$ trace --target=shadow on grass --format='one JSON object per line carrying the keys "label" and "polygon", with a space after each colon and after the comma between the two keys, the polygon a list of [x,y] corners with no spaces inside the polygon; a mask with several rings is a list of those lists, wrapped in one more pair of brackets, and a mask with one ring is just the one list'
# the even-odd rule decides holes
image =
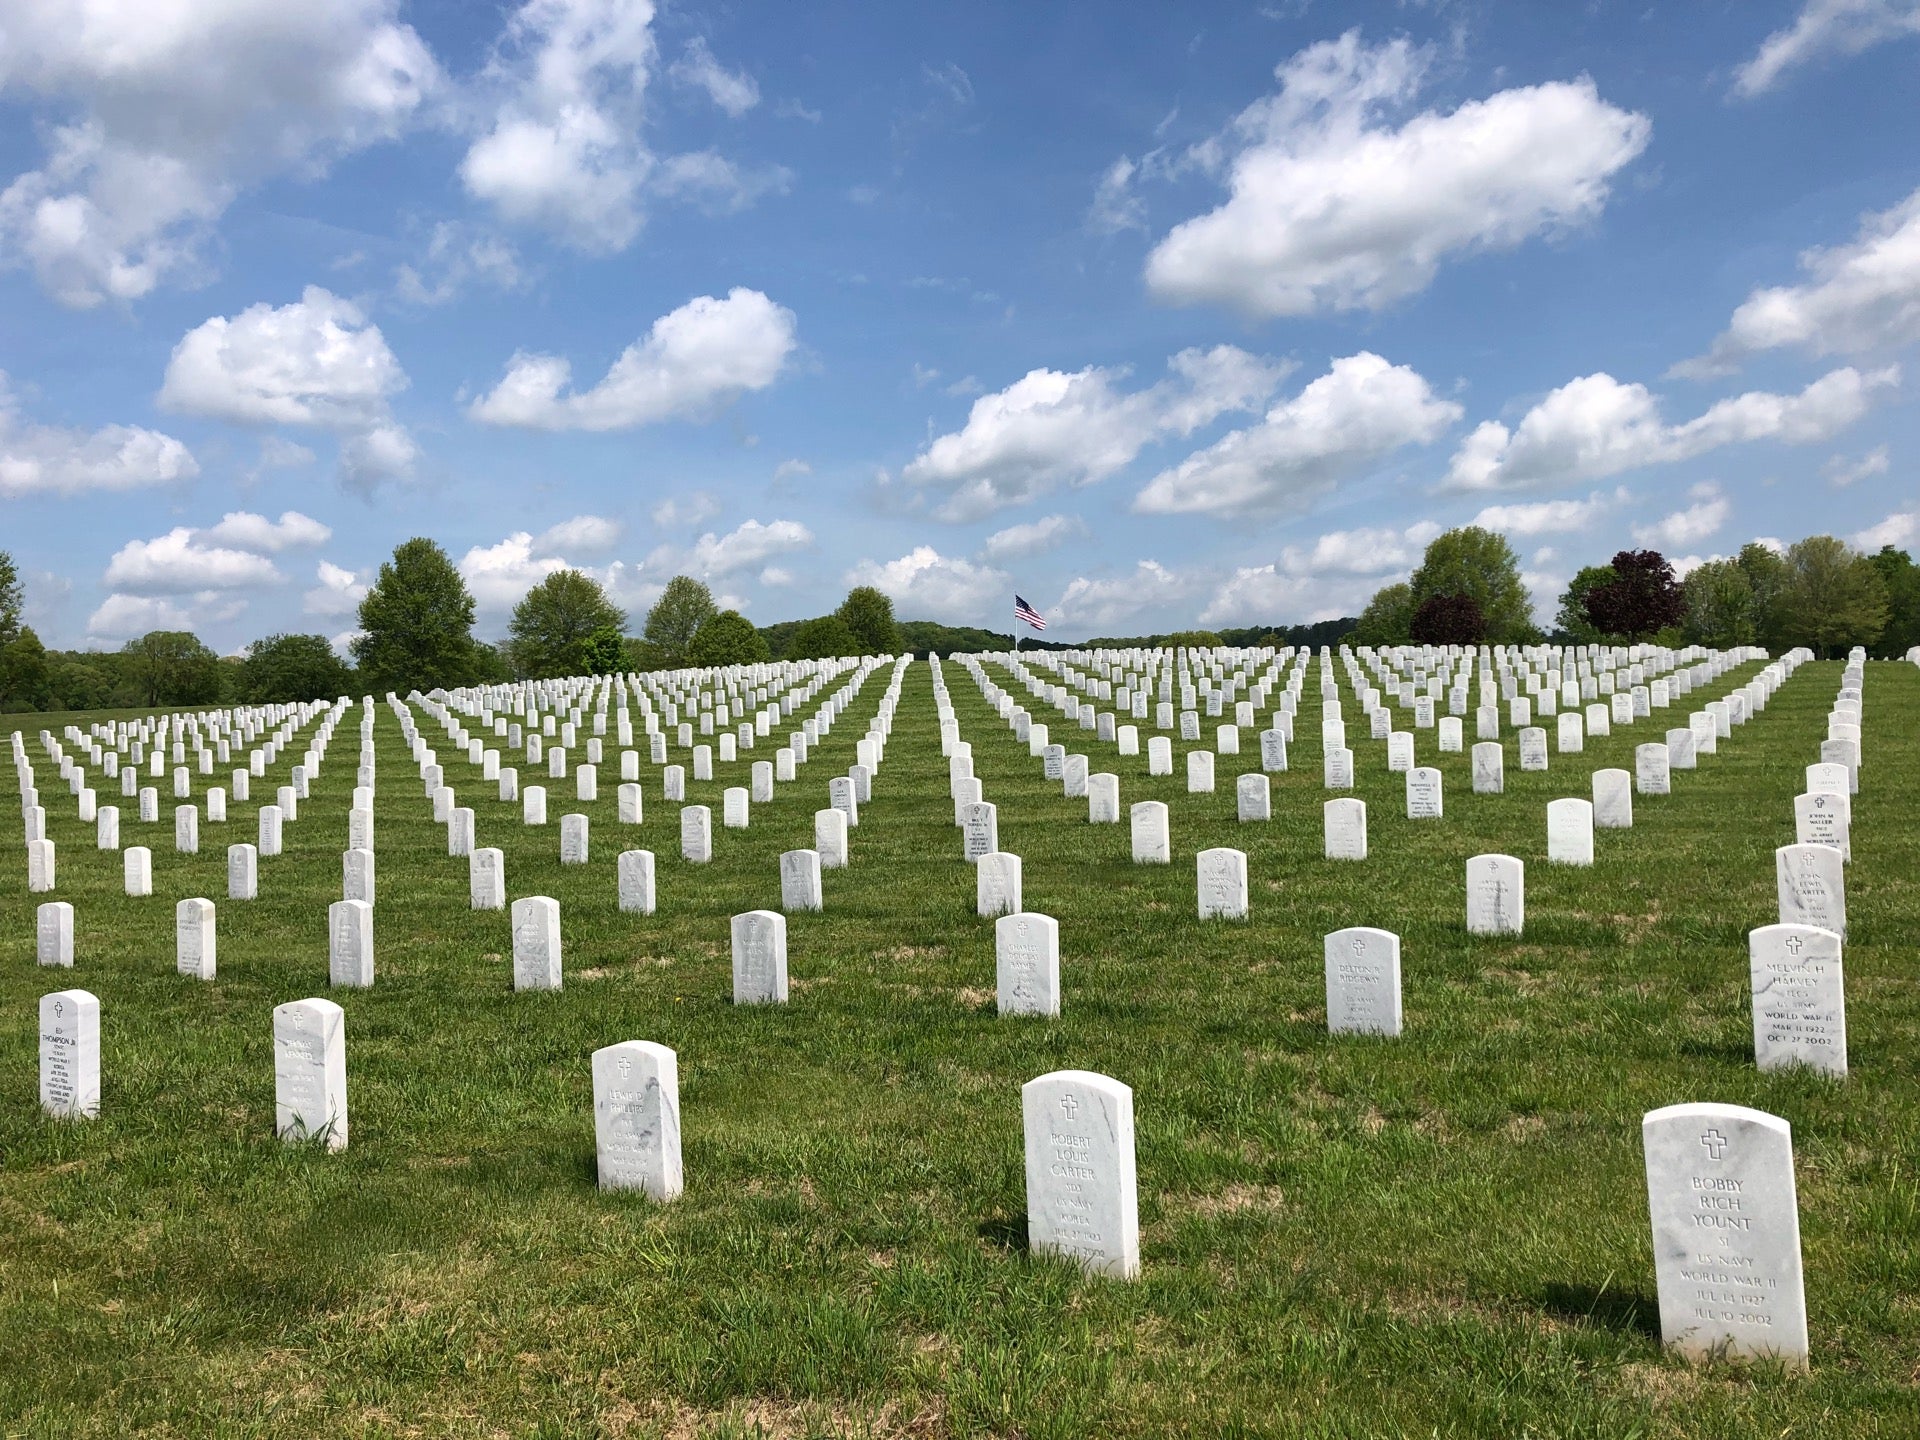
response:
{"label": "shadow on grass", "polygon": [[976,1233],[983,1241],[1010,1256],[1027,1256],[1030,1252],[1027,1215],[1023,1212],[1018,1214],[993,1216],[976,1227]]}
{"label": "shadow on grass", "polygon": [[1549,1313],[1563,1320],[1588,1323],[1599,1328],[1640,1335],[1657,1340],[1660,1333],[1657,1302],[1643,1293],[1579,1284],[1552,1283],[1544,1287],[1539,1296],[1540,1302]]}
{"label": "shadow on grass", "polygon": [[1744,1043],[1726,1043],[1696,1040],[1680,1042],[1675,1048],[1677,1054],[1690,1058],[1718,1060],[1736,1064],[1748,1064],[1754,1059],[1751,1041]]}

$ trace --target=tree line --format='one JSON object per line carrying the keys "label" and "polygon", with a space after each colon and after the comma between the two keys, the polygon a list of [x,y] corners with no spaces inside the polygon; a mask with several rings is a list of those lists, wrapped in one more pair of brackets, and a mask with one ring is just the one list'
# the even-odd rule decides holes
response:
{"label": "tree line", "polygon": [[403,542],[383,564],[357,611],[359,630],[344,660],[322,634],[280,633],[256,641],[238,655],[221,657],[191,632],[155,630],[112,651],[49,651],[22,617],[24,594],[13,557],[0,551],[0,713],[285,702],[349,693],[397,691],[622,671],[724,666],[770,660],[896,653],[903,642],[890,599],[874,587],[856,587],[830,615],[760,628],[733,609],[722,609],[705,583],[676,575],[651,607],[639,635],[628,634],[629,616],[593,577],[571,568],[546,576],[514,607],[505,638],[493,643],[474,636],[475,602],[466,582],[441,546],[423,537]]}
{"label": "tree line", "polygon": [[1538,627],[1514,551],[1504,536],[1469,525],[1446,532],[1432,540],[1409,580],[1377,590],[1345,638],[1356,644],[1597,643],[1698,644],[1718,648],[1757,644],[1777,653],[1802,645],[1825,658],[1862,646],[1877,654],[1899,656],[1920,642],[1920,569],[1907,552],[1889,545],[1868,556],[1833,536],[1810,536],[1780,550],[1755,542],[1743,546],[1737,555],[1697,565],[1682,579],[1665,556],[1651,549],[1618,551],[1607,564],[1582,567],[1560,597],[1551,634]]}
{"label": "tree line", "polygon": [[[50,651],[23,619],[23,590],[13,558],[0,551],[0,712],[285,702],[346,693],[397,691],[564,676],[857,655],[1011,648],[1012,635],[927,621],[896,622],[890,598],[871,586],[856,587],[832,614],[760,627],[717,603],[708,586],[689,576],[674,576],[632,635],[628,616],[593,577],[569,568],[544,577],[514,608],[505,638],[491,643],[474,637],[475,602],[461,574],[436,542],[416,537],[396,547],[361,603],[350,659],[342,659],[323,635],[280,632],[222,658],[190,632],[157,629],[112,651]],[[1379,589],[1359,616],[1302,626],[1183,631],[1077,642],[1090,647],[1448,643],[1637,642],[1718,647],[1757,644],[1777,653],[1801,644],[1826,657],[1860,645],[1879,655],[1901,655],[1920,642],[1920,568],[1906,551],[1889,545],[1868,556],[1832,536],[1810,536],[1780,551],[1755,543],[1680,576],[1657,550],[1625,550],[1576,574],[1561,597],[1549,633],[1537,624],[1515,552],[1504,536],[1468,525],[1434,538],[1409,580]]]}

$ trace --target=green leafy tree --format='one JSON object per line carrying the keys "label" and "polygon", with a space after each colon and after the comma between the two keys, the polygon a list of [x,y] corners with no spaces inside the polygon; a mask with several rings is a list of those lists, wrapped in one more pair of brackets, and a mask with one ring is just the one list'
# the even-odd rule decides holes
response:
{"label": "green leafy tree", "polygon": [[15,561],[8,552],[0,551],[0,647],[16,639],[21,631],[24,596]]}
{"label": "green leafy tree", "polygon": [[86,710],[107,708],[115,703],[118,679],[112,668],[115,657],[105,656],[84,658],[70,653],[53,652],[49,662],[49,708],[64,710]]}
{"label": "green leafy tree", "polygon": [[218,657],[192,633],[179,631],[154,631],[127,643],[122,652],[124,668],[141,702],[148,706],[205,704],[221,699],[222,675]]}
{"label": "green leafy tree", "polygon": [[1754,644],[1757,640],[1754,588],[1747,572],[1736,559],[1708,561],[1693,569],[1681,584],[1687,610],[1682,623],[1683,638],[1689,643],[1724,649]]}
{"label": "green leafy tree", "polygon": [[735,610],[718,611],[701,625],[692,642],[688,660],[696,667],[720,667],[760,662],[769,659],[769,649],[765,639],[748,619]]}
{"label": "green leafy tree", "polygon": [[1596,628],[1587,611],[1587,596],[1618,578],[1611,565],[1581,567],[1561,597],[1555,619],[1557,629],[1577,643],[1584,644],[1596,643],[1608,637]]}
{"label": "green leafy tree", "polygon": [[647,616],[643,637],[658,650],[667,668],[688,665],[694,639],[703,625],[718,613],[711,591],[705,584],[686,576],[674,576],[667,584]]}
{"label": "green leafy tree", "polygon": [[565,569],[548,575],[532,588],[514,609],[509,626],[509,647],[515,667],[524,676],[541,679],[587,673],[585,644],[597,632],[612,630],[617,636],[624,628],[627,616],[609,598],[599,582],[577,570]]}
{"label": "green leafy tree", "polygon": [[1347,638],[1353,645],[1369,645],[1377,648],[1403,645],[1410,642],[1414,607],[1411,587],[1403,582],[1383,587],[1370,599]]}
{"label": "green leafy tree", "polygon": [[1873,563],[1833,536],[1813,536],[1791,545],[1785,558],[1786,579],[1779,601],[1783,637],[1791,645],[1806,645],[1821,657],[1830,657],[1855,645],[1869,646],[1879,639],[1889,617],[1886,587]]}
{"label": "green leafy tree", "polygon": [[621,626],[609,625],[598,628],[586,637],[581,646],[581,673],[599,676],[619,673],[626,666],[627,652],[627,641]]}
{"label": "green leafy tree", "polygon": [[0,711],[42,708],[47,698],[48,664],[45,648],[33,631],[22,623],[24,599],[16,565],[9,553],[0,550]]}
{"label": "green leafy tree", "polygon": [[441,547],[429,539],[415,537],[397,547],[391,560],[384,563],[357,612],[362,633],[351,646],[364,685],[376,693],[391,691],[399,693],[463,685],[479,677],[482,664],[472,633],[475,603],[461,576]]}
{"label": "green leafy tree", "polygon": [[1159,643],[1165,646],[1191,649],[1207,649],[1219,647],[1223,643],[1219,633],[1208,630],[1192,629],[1172,633],[1160,639]]}
{"label": "green leafy tree", "polygon": [[17,625],[11,639],[0,642],[0,712],[37,710],[49,708],[51,695],[51,669],[46,649],[31,626]]}
{"label": "green leafy tree", "polygon": [[899,638],[891,599],[873,586],[860,586],[851,590],[835,613],[853,636],[857,649],[842,653],[864,655],[897,654]]}
{"label": "green leafy tree", "polygon": [[510,643],[504,640],[493,643],[476,640],[471,649],[471,673],[467,683],[479,685],[505,684],[516,678],[510,654]]}
{"label": "green leafy tree", "polygon": [[1414,607],[1434,595],[1470,596],[1485,617],[1487,641],[1495,643],[1526,642],[1538,637],[1526,588],[1521,579],[1517,555],[1503,536],[1479,526],[1466,526],[1447,531],[1429,543],[1421,564],[1410,579],[1410,591]]}
{"label": "green leafy tree", "polygon": [[1776,652],[1789,648],[1792,642],[1783,641],[1784,623],[1783,601],[1788,579],[1787,564],[1781,553],[1757,542],[1749,542],[1737,553],[1736,562],[1749,581],[1752,594],[1754,642]]}
{"label": "green leafy tree", "polygon": [[808,620],[800,624],[789,638],[785,659],[818,659],[858,655],[858,641],[844,620],[837,613]]}
{"label": "green leafy tree", "polygon": [[1886,588],[1888,604],[1888,620],[1879,640],[1879,653],[1902,658],[1910,648],[1920,644],[1920,569],[1906,551],[1887,545],[1869,559]]}
{"label": "green leafy tree", "polygon": [[350,691],[354,678],[350,668],[337,657],[329,640],[320,635],[283,633],[267,637],[251,645],[242,664],[239,688],[241,697],[252,703],[275,703],[334,698]]}
{"label": "green leafy tree", "polygon": [[626,637],[624,644],[626,669],[638,673],[643,673],[671,668],[665,655],[655,643],[640,637]]}

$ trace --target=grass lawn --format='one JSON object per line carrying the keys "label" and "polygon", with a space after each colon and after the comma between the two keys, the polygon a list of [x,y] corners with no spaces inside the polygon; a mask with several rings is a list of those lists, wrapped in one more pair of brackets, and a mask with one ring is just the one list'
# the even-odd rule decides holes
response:
{"label": "grass lawn", "polygon": [[[1472,795],[1468,754],[1418,753],[1445,773],[1445,820],[1407,822],[1382,741],[1352,740],[1371,831],[1366,863],[1322,860],[1319,697],[1312,674],[1270,824],[1235,823],[1233,775],[1260,766],[1253,735],[1206,796],[1159,777],[1029,700],[1055,736],[1121,776],[1121,802],[1168,801],[1175,863],[1134,867],[1126,824],[1090,827],[951,662],[945,674],[1006,849],[1024,856],[1025,905],[1060,920],[1064,1013],[1056,1022],[996,1017],[992,921],[975,918],[925,663],[913,665],[848,870],[826,872],[826,913],[789,918],[790,1005],[736,1009],[729,1001],[728,917],[779,903],[778,852],[802,846],[887,684],[883,668],[748,832],[720,829],[720,796],[774,740],[688,790],[715,811],[714,863],[685,865],[655,766],[642,764],[646,823],[617,826],[614,760],[589,805],[549,780],[549,826],[529,830],[446,742],[436,746],[484,844],[505,849],[508,893],[560,899],[565,990],[512,994],[508,915],[467,909],[467,861],[449,858],[391,712],[378,707],[376,986],[328,995],[325,907],[338,896],[359,711],[343,720],[282,857],[262,860],[257,902],[226,901],[225,856],[303,743],[188,857],[172,853],[171,799],[149,827],[122,800],[122,842],[154,847],[154,896],[130,900],[34,737],[77,718],[21,716],[59,856],[57,895],[29,896],[11,765],[0,790],[0,1434],[36,1436],[1277,1436],[1916,1436],[1920,1410],[1920,666],[1869,664],[1845,955],[1853,1076],[1843,1083],[1752,1067],[1746,931],[1776,919],[1772,847],[1794,840],[1792,801],[1823,737],[1841,666],[1810,662],[1668,797],[1636,797],[1635,829],[1601,833],[1592,869],[1548,867],[1544,809],[1758,666],[1528,774],[1508,733],[1505,795]],[[1640,1143],[1644,1110],[1705,1099],[1760,1107],[1793,1124],[1813,1351],[1812,1371],[1689,1366],[1660,1352]],[[1143,1270],[1138,1284],[1099,1281],[1025,1251],[1020,1084],[1067,1066],[1109,1073],[1135,1088]],[[589,1052],[619,1039],[658,1040],[679,1052],[687,1191],[671,1206],[596,1191]],[[318,994],[345,1006],[352,1147],[335,1155],[274,1140],[271,1007]],[[1407,1033],[1395,1041],[1327,1036],[1320,937],[1352,923],[1401,934]],[[36,1109],[38,996],[71,984],[101,997],[104,1113],[89,1125],[50,1122]],[[1470,940],[1464,930],[1463,861],[1491,849],[1528,862],[1526,934]],[[1253,891],[1247,924],[1196,920],[1194,852],[1219,844],[1248,851]],[[203,985],[174,974],[173,902],[193,895],[218,905],[219,978]],[[34,902],[76,904],[76,969],[35,966]],[[657,915],[617,911],[614,856],[636,846],[659,856]],[[558,817],[592,814],[592,864],[561,869]],[[1348,689],[1348,734],[1366,734]]]}

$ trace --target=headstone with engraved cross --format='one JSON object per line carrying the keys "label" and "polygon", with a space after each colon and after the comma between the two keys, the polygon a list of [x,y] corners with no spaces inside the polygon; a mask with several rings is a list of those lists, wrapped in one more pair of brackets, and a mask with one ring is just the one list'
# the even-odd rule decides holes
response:
{"label": "headstone with engraved cross", "polygon": [[594,1051],[591,1062],[599,1188],[606,1190],[640,1190],[656,1200],[669,1201],[683,1193],[683,1178],[676,1051],[653,1041],[625,1041]]}
{"label": "headstone with engraved cross", "polygon": [[1400,938],[1389,931],[1368,927],[1351,927],[1328,934],[1323,941],[1328,1031],[1396,1036],[1402,1032]]}
{"label": "headstone with engraved cross", "polygon": [[332,1001],[316,998],[282,1004],[272,1011],[275,1067],[276,1134],[285,1140],[302,1142],[323,1137],[327,1150],[343,1150],[348,1144],[348,1128],[343,1009]]}
{"label": "headstone with engraved cross", "polygon": [[1471,858],[1466,862],[1467,927],[1469,934],[1520,935],[1524,928],[1524,864],[1518,858],[1500,854],[1483,854]]}
{"label": "headstone with engraved cross", "polygon": [[1060,1012],[1059,929],[1057,920],[1046,915],[1025,911],[1000,917],[996,922],[996,991],[999,1015],[1057,1016]]}
{"label": "headstone with engraved cross", "polygon": [[1765,1071],[1801,1064],[1842,1078],[1847,1074],[1847,1050],[1841,938],[1834,932],[1811,925],[1773,925],[1756,928],[1748,934],[1756,1067]]}
{"label": "headstone with engraved cross", "polygon": [[1648,1113],[1643,1120],[1643,1142],[1663,1343],[1694,1360],[1774,1357],[1794,1368],[1806,1368],[1809,1350],[1790,1127],[1784,1119],[1740,1106],[1704,1103],[1675,1105]]}
{"label": "headstone with engraved cross", "polygon": [[39,1007],[40,1059],[40,1103],[46,1114],[59,1118],[95,1118],[100,1110],[100,1065],[99,1000],[84,989],[71,989],[42,996]]}
{"label": "headstone with engraved cross", "polygon": [[1132,1089],[1116,1079],[1086,1071],[1066,1070],[1042,1075],[1024,1085],[1022,1095],[1029,1249],[1034,1253],[1059,1255],[1076,1261],[1090,1274],[1133,1280],[1140,1271],[1133,1101]]}

